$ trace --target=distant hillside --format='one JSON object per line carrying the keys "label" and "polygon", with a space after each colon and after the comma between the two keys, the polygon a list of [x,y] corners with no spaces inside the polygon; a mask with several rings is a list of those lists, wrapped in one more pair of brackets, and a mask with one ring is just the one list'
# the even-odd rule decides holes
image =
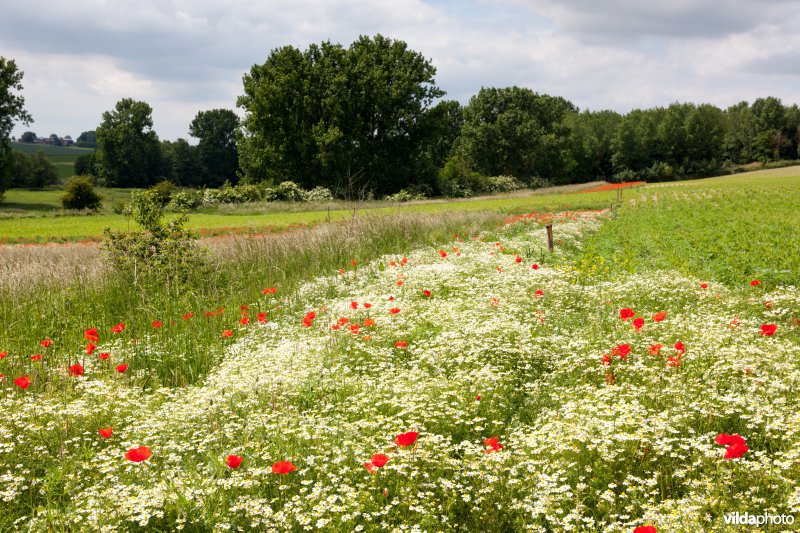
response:
{"label": "distant hillside", "polygon": [[57,167],[60,179],[62,182],[75,174],[74,165],[76,160],[81,156],[92,153],[95,149],[91,148],[76,147],[56,146],[44,144],[20,143],[11,142],[12,150],[24,153],[29,155],[38,152],[42,152],[47,159]]}

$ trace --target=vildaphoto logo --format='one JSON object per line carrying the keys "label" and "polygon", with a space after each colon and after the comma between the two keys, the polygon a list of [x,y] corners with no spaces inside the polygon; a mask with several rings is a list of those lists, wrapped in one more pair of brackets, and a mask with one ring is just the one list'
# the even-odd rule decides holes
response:
{"label": "vildaphoto logo", "polygon": [[794,515],[773,514],[767,513],[755,514],[734,512],[727,514],[723,517],[726,524],[735,525],[793,525],[795,521]]}

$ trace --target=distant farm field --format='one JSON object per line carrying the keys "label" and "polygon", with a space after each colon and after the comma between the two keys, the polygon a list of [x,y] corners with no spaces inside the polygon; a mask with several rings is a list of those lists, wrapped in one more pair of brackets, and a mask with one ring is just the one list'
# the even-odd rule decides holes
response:
{"label": "distant farm field", "polygon": [[62,182],[75,174],[74,169],[75,161],[81,156],[92,153],[95,149],[89,148],[72,147],[21,143],[11,143],[12,150],[24,153],[30,155],[41,151],[49,161],[55,165],[58,170],[59,178]]}

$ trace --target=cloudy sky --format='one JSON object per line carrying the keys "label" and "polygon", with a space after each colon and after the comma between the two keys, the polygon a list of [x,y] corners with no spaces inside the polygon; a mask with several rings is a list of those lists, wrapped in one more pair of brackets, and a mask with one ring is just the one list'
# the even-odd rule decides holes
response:
{"label": "cloudy sky", "polygon": [[632,108],[665,105],[675,101],[709,102],[721,106],[768,95],[777,96],[787,103],[800,103],[800,13],[797,0],[330,0],[71,0],[67,2],[6,0],[0,11],[0,55],[15,59],[24,76],[24,96],[35,121],[29,128],[17,125],[15,136],[29,129],[44,137],[52,133],[76,136],[99,125],[101,115],[124,96],[146,101],[154,108],[154,128],[162,139],[188,138],[188,125],[198,111],[222,107],[234,110],[236,97],[242,93],[241,77],[255,64],[264,62],[271,49],[288,44],[304,49],[311,43],[329,40],[347,45],[361,34],[399,38],[431,60],[437,68],[437,84],[451,97],[464,103],[483,86],[526,86],[538,92],[566,97],[582,109],[613,109],[624,113]]}

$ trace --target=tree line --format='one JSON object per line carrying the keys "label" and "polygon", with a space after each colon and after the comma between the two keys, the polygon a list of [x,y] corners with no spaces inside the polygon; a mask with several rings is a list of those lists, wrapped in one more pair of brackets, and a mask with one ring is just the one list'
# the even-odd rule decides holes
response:
{"label": "tree line", "polygon": [[583,182],[601,179],[619,181],[641,179],[652,181],[711,175],[729,166],[798,158],[800,109],[770,96],[722,109],[710,104],[679,103],[627,112],[581,110],[566,98],[538,93],[524,87],[484,87],[464,105],[448,99],[435,82],[436,71],[430,61],[400,40],[362,36],[348,47],[329,42],[310,45],[305,51],[289,45],[273,50],[262,65],[255,65],[243,77],[243,94],[236,100],[244,119],[226,108],[199,112],[189,126],[189,134],[198,139],[196,147],[184,139],[161,141],[153,129],[152,108],[145,102],[125,98],[104,114],[95,134],[96,151],[76,164],[77,172],[95,175],[99,182],[112,187],[146,187],[166,179],[183,186],[215,187],[225,183],[279,183],[290,179],[308,189],[325,186],[340,197],[392,194],[404,189],[415,194],[457,196],[481,191],[487,176],[509,176],[526,186]]}

